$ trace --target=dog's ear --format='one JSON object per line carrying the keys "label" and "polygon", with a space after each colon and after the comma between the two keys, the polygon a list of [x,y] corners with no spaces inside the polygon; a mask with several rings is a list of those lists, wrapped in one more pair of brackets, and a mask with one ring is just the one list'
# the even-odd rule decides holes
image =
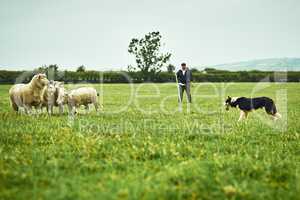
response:
{"label": "dog's ear", "polygon": [[226,98],[231,99],[231,97],[229,96]]}

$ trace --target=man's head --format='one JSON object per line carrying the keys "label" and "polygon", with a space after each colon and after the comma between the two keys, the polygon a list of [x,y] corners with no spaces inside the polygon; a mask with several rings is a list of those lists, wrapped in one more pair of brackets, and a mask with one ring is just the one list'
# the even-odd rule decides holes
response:
{"label": "man's head", "polygon": [[183,71],[184,70],[186,69],[186,63],[181,63],[181,67]]}

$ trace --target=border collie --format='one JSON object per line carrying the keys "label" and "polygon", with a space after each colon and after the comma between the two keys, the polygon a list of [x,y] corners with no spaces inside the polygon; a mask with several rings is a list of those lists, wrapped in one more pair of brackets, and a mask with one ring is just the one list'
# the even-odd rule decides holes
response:
{"label": "border collie", "polygon": [[271,115],[274,121],[282,117],[281,116],[277,111],[274,101],[271,98],[265,97],[248,98],[244,97],[232,97],[228,96],[225,102],[226,110],[229,110],[229,107],[236,107],[240,109],[241,111],[240,116],[238,121],[240,121],[247,118],[249,112],[253,110],[258,110],[256,109],[264,108],[267,114]]}

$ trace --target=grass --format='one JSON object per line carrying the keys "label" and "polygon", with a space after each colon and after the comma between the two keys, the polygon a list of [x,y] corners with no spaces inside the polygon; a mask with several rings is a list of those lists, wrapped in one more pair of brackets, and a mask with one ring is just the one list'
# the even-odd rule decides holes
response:
{"label": "grass", "polygon": [[[66,114],[62,116],[56,115],[50,117],[46,114],[29,116],[19,115],[13,112],[9,105],[8,96],[9,85],[0,85],[0,199],[203,199],[299,199],[300,126],[299,122],[300,114],[300,86],[296,83],[263,83],[205,84],[194,84],[192,89],[193,103],[189,110],[184,102],[182,113],[178,112],[178,106],[176,96],[177,91],[174,84],[148,84],[138,85],[116,84],[92,85],[102,93],[103,110],[98,114],[94,111],[88,114],[81,113],[73,119]],[[261,110],[251,113],[247,121],[238,124],[239,111],[232,109],[226,113],[222,104],[227,95],[238,96],[251,96],[268,96],[275,99],[283,119],[275,123]],[[72,85],[67,85],[68,88],[79,87]]]}

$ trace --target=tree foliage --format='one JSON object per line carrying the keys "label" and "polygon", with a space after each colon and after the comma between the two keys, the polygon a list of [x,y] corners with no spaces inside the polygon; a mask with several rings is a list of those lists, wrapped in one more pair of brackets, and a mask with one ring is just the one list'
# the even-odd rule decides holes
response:
{"label": "tree foliage", "polygon": [[76,71],[77,72],[85,72],[86,71],[86,67],[83,65],[82,65],[78,67]]}
{"label": "tree foliage", "polygon": [[160,52],[161,44],[161,39],[162,37],[159,32],[150,32],[140,39],[134,38],[131,41],[129,45],[128,50],[129,53],[135,55],[136,67],[129,67],[129,71],[137,70],[137,69],[141,71],[142,73],[143,78],[146,80],[150,79],[151,77],[157,73],[161,72],[162,67],[170,60],[171,54],[169,53],[165,53],[165,54]]}
{"label": "tree foliage", "polygon": [[49,66],[45,65],[41,66],[43,67],[39,67],[33,71],[35,72],[33,73],[45,73],[47,76],[49,80],[54,80],[58,78],[58,70],[59,68],[57,64],[50,64]]}
{"label": "tree foliage", "polygon": [[175,66],[171,64],[170,63],[167,67],[167,71],[170,73],[173,73],[175,70]]}

